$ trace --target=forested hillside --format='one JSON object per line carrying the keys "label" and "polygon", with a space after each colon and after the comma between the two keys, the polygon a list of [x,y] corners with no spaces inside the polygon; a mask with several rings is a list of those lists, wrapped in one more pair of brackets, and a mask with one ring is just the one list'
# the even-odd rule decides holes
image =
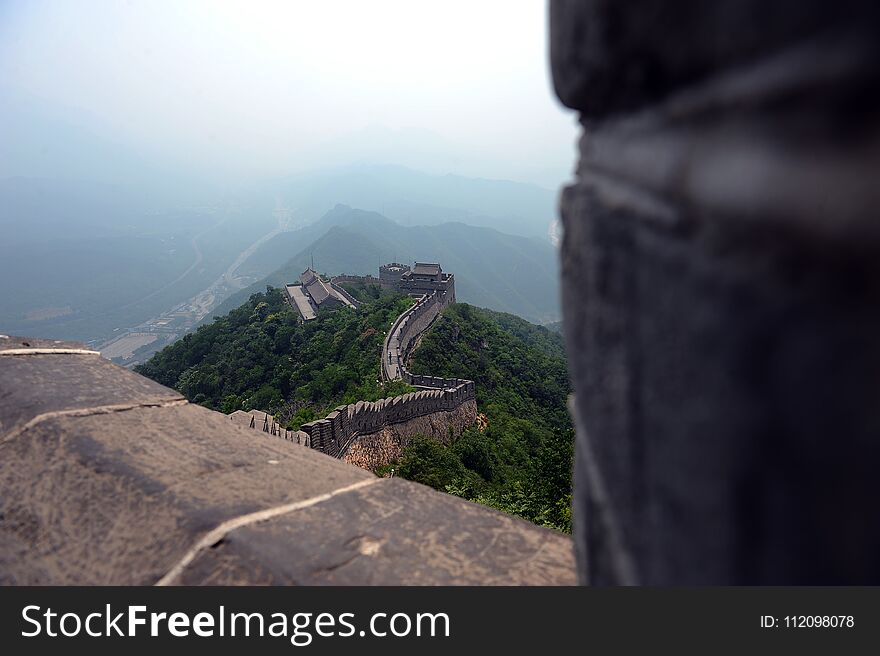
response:
{"label": "forested hillside", "polygon": [[478,406],[489,422],[483,430],[472,428],[448,446],[432,440],[416,440],[407,448],[396,470],[405,477],[563,531],[570,531],[570,502],[573,431],[565,403],[570,390],[561,335],[511,315],[460,304],[447,308],[413,354],[411,371],[475,380]]}
{"label": "forested hillside", "polygon": [[[401,461],[388,466],[404,477],[561,530],[570,530],[572,431],[565,405],[569,387],[561,335],[513,316],[460,304],[447,308],[416,349],[411,367],[414,372],[475,380],[478,406],[488,423],[469,430],[448,446],[429,438],[417,438],[405,450]],[[137,371],[179,391],[191,401],[228,413],[238,409],[262,409],[276,414],[290,429],[323,416],[340,404],[401,394],[411,389],[400,381],[383,385],[378,382],[381,346],[385,331],[412,300],[399,295],[380,293],[377,287],[346,287],[367,303],[357,310],[346,308],[320,313],[317,320],[300,325],[286,301],[284,291],[271,288],[250,298],[245,304],[159,352]]]}
{"label": "forested hillside", "polygon": [[283,290],[269,288],[265,293],[255,294],[242,306],[167,347],[136,368],[139,373],[178,390],[192,401],[226,413],[257,408],[278,414],[281,421],[292,428],[324,416],[338,405],[363,400],[375,400],[404,393],[412,389],[400,382],[382,385],[378,382],[381,346],[385,331],[411,302],[404,296],[378,293],[360,310],[345,308],[323,313],[314,321],[301,324],[287,302]]}

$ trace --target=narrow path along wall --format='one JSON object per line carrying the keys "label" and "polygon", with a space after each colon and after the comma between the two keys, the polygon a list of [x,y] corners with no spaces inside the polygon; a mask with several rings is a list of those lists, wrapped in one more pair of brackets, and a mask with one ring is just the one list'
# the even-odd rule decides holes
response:
{"label": "narrow path along wall", "polygon": [[[407,383],[418,386],[441,388],[458,385],[457,380],[432,377],[416,377],[406,369],[405,362],[420,335],[428,329],[452,299],[447,293],[438,291],[424,296],[418,300],[416,304],[399,316],[386,337],[383,347],[383,376],[385,380],[403,379]],[[424,384],[413,381],[418,378],[430,380],[432,384]]]}
{"label": "narrow path along wall", "polygon": [[363,303],[355,298],[350,294],[339,284],[331,280],[331,287],[339,294],[349,302],[352,306],[356,308],[360,307]]}
{"label": "narrow path along wall", "polygon": [[416,392],[372,402],[363,401],[338,407],[325,418],[302,425],[301,431],[307,435],[311,447],[338,458],[372,469],[397,459],[403,449],[415,435],[424,434],[445,442],[461,434],[463,430],[476,422],[477,412],[474,381],[414,375],[405,367],[405,360],[417,339],[436,319],[452,297],[444,291],[437,291],[420,298],[415,304],[396,319],[385,340],[382,353],[382,373],[384,381],[400,379],[421,389]]}

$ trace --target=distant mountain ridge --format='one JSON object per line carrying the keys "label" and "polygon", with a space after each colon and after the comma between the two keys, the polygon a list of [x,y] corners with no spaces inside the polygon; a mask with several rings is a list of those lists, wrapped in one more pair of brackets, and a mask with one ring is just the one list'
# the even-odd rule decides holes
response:
{"label": "distant mountain ridge", "polygon": [[314,262],[315,268],[325,274],[376,274],[379,265],[386,262],[436,261],[456,276],[457,300],[520,316],[538,324],[558,320],[560,316],[556,251],[548,242],[502,233],[489,228],[453,223],[428,226],[402,226],[377,213],[338,205],[312,227],[282,236],[289,242],[295,238],[302,244],[303,237],[322,233],[268,276],[230,297],[214,311],[214,315],[225,314],[246,301],[251,294],[264,291],[267,285],[277,287],[296,280],[301,272]]}
{"label": "distant mountain ridge", "polygon": [[511,234],[548,239],[548,230],[556,215],[557,191],[531,184],[502,180],[431,174],[396,165],[359,164],[303,174],[266,185],[265,191],[280,198],[307,222],[313,221],[338,203],[377,212],[402,225],[430,225],[459,220],[470,225],[494,228]]}
{"label": "distant mountain ridge", "polygon": [[[348,246],[340,250],[322,242],[315,253],[316,265],[327,272],[374,273],[383,260],[435,259],[466,276],[465,299],[541,321],[557,318],[556,301],[533,303],[535,289],[497,258],[480,269],[469,269],[470,245],[476,242],[493,254],[512,247],[511,262],[535,268],[537,278],[552,259],[547,230],[555,214],[555,192],[531,184],[426,173],[399,166],[362,163],[278,178],[243,188],[204,189],[193,180],[157,180],[150,176],[150,185],[61,178],[0,178],[0,278],[11,282],[0,289],[0,332],[79,340],[99,344],[173,312],[203,293],[221,298],[237,285],[262,281],[219,308],[226,312],[244,301],[250,292],[264,290],[263,281],[335,227],[348,230],[330,236]],[[495,236],[465,234],[468,228],[448,226],[458,223],[497,230]],[[543,242],[540,246],[523,247],[524,242],[499,244],[513,234]],[[537,293],[555,297],[555,275],[551,287]],[[185,312],[198,312],[204,305],[195,301]],[[340,202],[351,206],[340,211],[332,210]],[[459,253],[469,253],[464,260],[454,261]],[[300,256],[297,266],[304,265],[309,259]],[[219,288],[215,284],[223,275],[226,282]],[[270,240],[262,237],[285,229]],[[350,247],[355,238],[364,248]],[[184,320],[171,326],[183,329]],[[372,212],[354,212],[353,206]],[[82,153],[73,147],[71,157]]]}

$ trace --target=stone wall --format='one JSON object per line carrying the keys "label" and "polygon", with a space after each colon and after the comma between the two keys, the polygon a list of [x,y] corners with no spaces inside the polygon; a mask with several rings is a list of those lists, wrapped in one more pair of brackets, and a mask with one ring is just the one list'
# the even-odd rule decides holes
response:
{"label": "stone wall", "polygon": [[324,419],[304,424],[300,430],[307,434],[312,447],[334,457],[342,457],[357,436],[375,434],[387,427],[408,422],[413,419],[437,413],[450,412],[469,402],[475,402],[475,390],[473,381],[460,381],[457,386],[444,389],[423,390],[374,402],[362,401],[337,408]]}
{"label": "stone wall", "polygon": [[276,422],[274,417],[267,412],[256,410],[252,410],[248,412],[238,410],[228,415],[231,421],[236,425],[258,431],[268,436],[280,438],[302,446],[311,447],[309,434],[302,431],[289,430]]}
{"label": "stone wall", "polygon": [[573,529],[583,581],[596,584],[875,584],[880,582],[880,523],[874,520],[880,501],[880,405],[875,401],[880,384],[880,187],[880,115],[876,2],[659,1],[551,0],[551,43],[554,83],[561,101],[580,112],[583,127],[576,181],[562,193],[562,289],[565,339],[575,396],[572,406],[577,431]]}
{"label": "stone wall", "polygon": [[[570,537],[396,477],[388,480],[315,451],[249,428],[250,420],[240,414],[233,418],[189,403],[176,392],[114,364],[80,344],[0,335],[0,585],[525,585],[571,585],[576,581]],[[372,541],[372,550],[359,549],[366,534]],[[486,544],[504,544],[504,549],[486,549]]]}
{"label": "stone wall", "polygon": [[405,362],[420,335],[436,320],[443,308],[453,302],[453,297],[447,292],[432,292],[422,297],[410,308],[398,317],[387,334],[383,347],[382,366],[383,377],[387,380],[401,378],[411,384],[417,384],[412,382],[413,376],[406,368]]}
{"label": "stone wall", "polygon": [[334,291],[347,300],[352,306],[356,308],[360,307],[363,303],[355,298],[350,294],[339,284],[338,284],[332,280],[330,284]]}
{"label": "stone wall", "polygon": [[453,410],[437,411],[398,423],[388,424],[376,432],[357,435],[341,457],[345,461],[363,468],[374,471],[379,467],[395,461],[401,457],[403,448],[417,435],[431,436],[441,442],[447,443],[477,422],[477,408],[475,399],[468,399]]}
{"label": "stone wall", "polygon": [[[416,392],[372,402],[363,401],[338,407],[324,419],[304,424],[300,430],[308,435],[311,446],[335,457],[344,457],[356,440],[359,445],[355,450],[357,459],[366,462],[389,462],[384,454],[390,453],[388,444],[412,437],[416,426],[423,426],[427,435],[445,439],[449,434],[448,428],[452,428],[454,436],[460,435],[464,428],[476,422],[475,386],[473,381],[410,374],[403,363],[419,336],[430,327],[450,298],[446,292],[435,292],[421,298],[410,308],[398,316],[388,333],[383,348],[383,376],[385,380],[402,379],[414,386],[426,388]],[[375,457],[366,456],[365,452],[370,444],[386,444]],[[454,417],[473,417],[467,424],[451,420],[449,413],[454,413],[463,407]]]}
{"label": "stone wall", "polygon": [[357,275],[341,274],[331,278],[331,283],[336,284],[347,283],[356,284],[377,285],[384,289],[389,289],[396,288],[396,285],[391,284],[388,280],[378,278],[371,275]]}

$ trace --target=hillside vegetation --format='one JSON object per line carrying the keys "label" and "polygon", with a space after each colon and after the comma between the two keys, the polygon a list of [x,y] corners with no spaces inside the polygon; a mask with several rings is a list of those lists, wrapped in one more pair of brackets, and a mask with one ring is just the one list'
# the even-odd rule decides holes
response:
{"label": "hillside vegetation", "polygon": [[[475,380],[478,406],[489,424],[468,430],[448,446],[428,437],[414,439],[399,462],[389,465],[381,474],[394,467],[395,474],[563,531],[570,530],[571,459],[573,434],[565,405],[569,387],[561,336],[514,316],[459,304],[446,309],[415,350],[410,368],[415,372]],[[253,296],[240,307],[159,352],[136,371],[182,392],[191,401],[228,413],[238,409],[265,409],[290,428],[323,416],[340,404],[398,395],[413,389],[401,382],[378,383],[382,341],[394,318],[412,302],[407,297],[380,292],[376,286],[347,285],[348,290],[366,302],[360,309],[341,308],[320,314],[317,320],[300,325],[281,290],[271,288]]]}
{"label": "hillside vegetation", "polygon": [[410,368],[414,372],[475,380],[478,409],[487,416],[488,424],[482,431],[474,427],[448,446],[427,438],[413,441],[396,467],[399,475],[559,530],[570,531],[571,478],[573,431],[565,403],[570,390],[561,335],[513,316],[460,304],[447,308],[415,351]]}
{"label": "hillside vegetation", "polygon": [[411,302],[405,296],[374,293],[369,303],[357,310],[346,308],[320,313],[316,320],[301,324],[287,302],[283,290],[269,288],[266,292],[253,295],[245,304],[160,351],[135,371],[176,389],[192,401],[226,413],[257,408],[275,414],[290,428],[298,428],[301,424],[324,416],[337,406],[361,400],[374,400],[411,391],[411,387],[399,382],[384,384],[378,383],[381,348],[384,332]]}

